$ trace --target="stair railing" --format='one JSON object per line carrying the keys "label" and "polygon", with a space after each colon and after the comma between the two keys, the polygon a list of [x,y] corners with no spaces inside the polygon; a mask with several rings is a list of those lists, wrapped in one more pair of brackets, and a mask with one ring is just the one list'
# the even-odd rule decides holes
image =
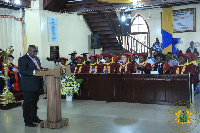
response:
{"label": "stair railing", "polygon": [[121,31],[120,28],[120,21],[119,21],[116,13],[111,12],[109,13],[104,13],[105,16],[109,24],[109,25],[111,28],[118,42],[121,49],[123,48],[122,44],[123,44],[121,39],[123,38],[118,38],[120,37],[116,35],[121,33],[119,32]]}
{"label": "stair railing", "polygon": [[152,57],[152,49],[138,40],[136,39],[132,36],[128,34],[129,35],[125,34],[127,35],[123,34],[119,34],[117,35],[119,39],[119,40],[122,45],[124,49],[128,50],[129,52],[137,54],[138,53],[145,53],[149,56],[147,57]]}

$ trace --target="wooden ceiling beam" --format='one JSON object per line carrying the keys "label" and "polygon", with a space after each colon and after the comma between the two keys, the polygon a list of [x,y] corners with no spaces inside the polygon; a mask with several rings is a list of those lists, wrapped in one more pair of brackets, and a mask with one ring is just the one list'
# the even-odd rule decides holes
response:
{"label": "wooden ceiling beam", "polygon": [[151,7],[153,8],[157,8],[154,6],[163,7],[178,6],[183,5],[199,3],[199,1],[195,0],[141,0],[141,2],[139,2],[139,7],[135,8],[136,7],[133,7],[132,3],[128,4],[123,4],[111,3],[101,2],[97,0],[86,0],[82,1],[68,2],[70,0],[44,0],[42,1],[46,2],[44,8],[45,10],[49,10],[59,12],[80,12],[97,11],[95,12],[102,11],[106,11],[106,10],[110,11],[120,9],[123,7],[128,7],[132,9],[130,10],[136,10],[147,9]]}

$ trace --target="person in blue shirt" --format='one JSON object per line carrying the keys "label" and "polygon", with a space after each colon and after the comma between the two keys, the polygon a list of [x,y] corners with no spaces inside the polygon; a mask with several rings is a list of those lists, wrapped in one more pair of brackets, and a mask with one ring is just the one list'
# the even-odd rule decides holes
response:
{"label": "person in blue shirt", "polygon": [[152,46],[152,50],[156,51],[160,53],[162,53],[162,43],[160,43],[158,38],[156,38],[156,42],[154,42]]}

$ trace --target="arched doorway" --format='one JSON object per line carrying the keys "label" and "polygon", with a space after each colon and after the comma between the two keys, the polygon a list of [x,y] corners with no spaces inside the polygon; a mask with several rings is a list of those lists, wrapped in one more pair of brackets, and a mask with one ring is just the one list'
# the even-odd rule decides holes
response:
{"label": "arched doorway", "polygon": [[[136,14],[132,21],[131,30],[131,36],[133,37],[140,42],[146,46],[145,49],[145,51],[148,51],[147,46],[148,47],[150,47],[150,43],[149,45],[150,39],[150,35],[148,23],[146,21],[142,16],[141,14],[137,14],[137,16]],[[143,52],[142,48],[143,50],[144,48],[140,47],[142,46],[137,45],[138,49],[137,47],[137,53]]]}

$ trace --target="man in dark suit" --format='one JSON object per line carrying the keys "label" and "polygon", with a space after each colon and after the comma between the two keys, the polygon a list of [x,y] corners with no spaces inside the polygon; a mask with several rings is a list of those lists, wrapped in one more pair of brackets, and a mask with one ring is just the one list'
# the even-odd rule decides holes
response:
{"label": "man in dark suit", "polygon": [[36,122],[40,123],[42,120],[39,119],[37,115],[37,103],[39,99],[39,92],[41,77],[37,77],[35,76],[35,72],[39,70],[42,70],[41,64],[39,59],[37,56],[37,50],[35,46],[36,45],[29,45],[28,51],[24,56],[20,57],[18,61],[19,71],[21,75],[20,88],[21,92],[22,90],[24,94],[23,110],[23,114],[25,125],[25,126],[34,127],[37,125],[32,122]]}
{"label": "man in dark suit", "polygon": [[198,52],[196,48],[194,46],[194,42],[192,41],[190,42],[190,46],[187,50],[186,53],[188,53],[189,52],[194,53]]}

